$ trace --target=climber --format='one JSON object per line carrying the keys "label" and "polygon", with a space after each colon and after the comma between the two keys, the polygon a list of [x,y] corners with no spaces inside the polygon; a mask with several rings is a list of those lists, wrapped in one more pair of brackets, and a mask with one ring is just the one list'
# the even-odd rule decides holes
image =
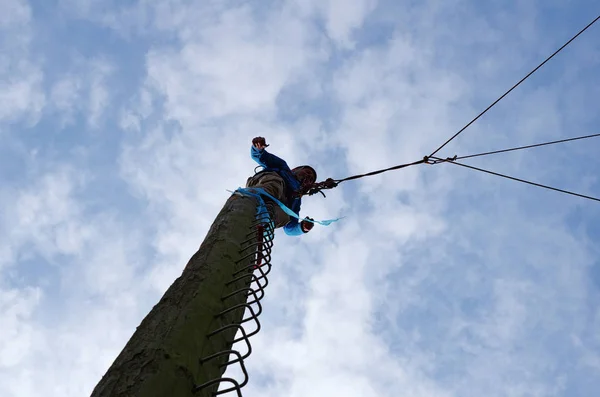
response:
{"label": "climber", "polygon": [[[305,165],[290,169],[286,162],[282,159],[266,151],[265,148],[269,146],[264,137],[257,137],[252,140],[251,157],[264,169],[247,180],[246,187],[261,188],[281,202],[295,213],[299,214],[301,203],[301,194],[309,189],[316,181],[317,176],[316,172],[312,167]],[[309,232],[314,227],[313,218],[307,217],[301,221],[285,213],[277,204],[274,208],[274,222],[276,228],[283,227],[286,234],[296,236]]]}

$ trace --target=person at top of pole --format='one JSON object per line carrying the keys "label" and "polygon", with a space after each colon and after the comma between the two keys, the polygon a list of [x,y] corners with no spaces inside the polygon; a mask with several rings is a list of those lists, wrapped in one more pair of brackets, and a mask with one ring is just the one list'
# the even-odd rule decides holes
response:
{"label": "person at top of pole", "polygon": [[[261,188],[281,202],[295,213],[299,215],[301,204],[301,195],[311,187],[317,180],[317,173],[311,166],[303,165],[291,169],[284,160],[265,150],[268,145],[264,137],[257,137],[252,140],[251,157],[264,169],[247,179],[246,187],[255,188]],[[315,224],[307,220],[314,220],[308,217],[300,221],[284,212],[278,205],[274,205],[274,221],[276,229],[282,227],[287,235],[298,236],[309,232]]]}

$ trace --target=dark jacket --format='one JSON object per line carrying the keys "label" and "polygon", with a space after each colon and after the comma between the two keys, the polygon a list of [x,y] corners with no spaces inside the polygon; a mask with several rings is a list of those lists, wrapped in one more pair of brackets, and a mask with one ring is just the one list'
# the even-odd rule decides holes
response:
{"label": "dark jacket", "polygon": [[[251,149],[251,157],[260,165],[264,167],[263,171],[267,171],[276,172],[285,181],[285,199],[281,201],[295,213],[299,215],[301,204],[301,198],[294,197],[294,193],[300,188],[301,184],[296,178],[287,164],[284,160],[268,152],[264,149],[260,150],[252,146]],[[302,235],[303,233],[299,220],[290,216],[290,221],[284,227],[285,233],[292,236]]]}

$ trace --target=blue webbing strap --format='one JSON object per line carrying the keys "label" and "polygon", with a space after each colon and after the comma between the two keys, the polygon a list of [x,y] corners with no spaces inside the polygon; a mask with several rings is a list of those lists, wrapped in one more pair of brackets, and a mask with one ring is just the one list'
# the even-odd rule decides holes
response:
{"label": "blue webbing strap", "polygon": [[279,200],[271,195],[262,188],[238,188],[234,193],[240,193],[238,194],[254,197],[259,201],[258,211],[266,211],[266,206],[264,202],[263,196],[267,197],[274,201],[286,214],[299,220],[300,221],[304,220],[308,222],[317,223],[326,226],[343,218],[334,219],[321,221],[306,219],[301,219],[300,216],[290,209],[284,204]]}

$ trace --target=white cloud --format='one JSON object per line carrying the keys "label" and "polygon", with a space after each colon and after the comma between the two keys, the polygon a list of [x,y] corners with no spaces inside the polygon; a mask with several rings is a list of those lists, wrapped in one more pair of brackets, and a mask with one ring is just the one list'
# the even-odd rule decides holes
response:
{"label": "white cloud", "polygon": [[109,93],[107,86],[106,80],[113,72],[113,68],[107,61],[101,60],[92,62],[91,73],[91,81],[89,90],[88,121],[92,126],[98,126],[99,121],[110,101]]}
{"label": "white cloud", "polygon": [[35,67],[25,64],[21,76],[17,75],[11,75],[11,81],[5,81],[0,86],[0,119],[4,121],[12,121],[17,120],[21,117],[29,114],[31,118],[31,123],[35,123],[44,104],[44,95],[40,89],[42,77],[39,71]]}
{"label": "white cloud", "polygon": [[82,114],[90,127],[97,128],[101,127],[101,119],[110,104],[110,94],[107,81],[115,71],[115,67],[108,60],[100,58],[84,59],[75,55],[71,61],[70,70],[57,79],[50,90],[51,110],[57,113],[61,119],[63,127],[74,124],[76,115]]}
{"label": "white cloud", "polygon": [[36,288],[27,288],[22,290],[14,289],[0,289],[0,312],[2,313],[3,325],[0,331],[0,368],[9,368],[20,364],[27,359],[32,349],[37,347],[35,343],[40,332],[32,321],[34,311],[37,307],[41,298],[41,291]]}
{"label": "white cloud", "polygon": [[[8,396],[36,395],[41,388],[53,395],[81,395],[87,393],[113,359],[119,348],[126,342],[134,328],[149,308],[145,295],[157,297],[157,293],[140,270],[145,265],[144,258],[140,251],[140,226],[128,224],[109,209],[98,213],[89,212],[89,203],[79,201],[86,189],[93,180],[67,166],[56,166],[39,173],[32,172],[29,185],[2,190],[3,223],[0,232],[3,256],[0,268],[0,310],[3,314],[2,341],[0,345],[0,364],[3,368],[0,394]],[[66,372],[74,376],[68,384],[55,381]],[[106,324],[115,324],[115,329],[106,331]],[[145,270],[153,271],[151,265]]]}
{"label": "white cloud", "polygon": [[[240,115],[252,113],[269,117],[275,110],[277,96],[285,85],[297,79],[309,65],[321,58],[317,50],[309,46],[314,39],[311,32],[293,13],[293,9],[285,7],[279,12],[267,13],[264,20],[255,20],[251,7],[243,6],[222,12],[215,22],[198,26],[179,50],[159,49],[151,51],[148,57],[149,83],[165,95],[167,114],[185,125],[209,118],[226,116],[234,113]],[[182,29],[189,28],[183,24]]]}
{"label": "white cloud", "polygon": [[54,106],[60,111],[64,113],[64,117],[71,119],[74,112],[74,108],[78,103],[79,99],[79,92],[81,89],[81,81],[74,77],[64,77],[57,81],[52,88],[51,93],[51,99]]}
{"label": "white cloud", "polygon": [[0,7],[3,11],[0,17],[0,51],[3,55],[0,61],[0,122],[14,122],[24,118],[31,124],[35,124],[45,103],[45,97],[41,86],[43,74],[40,68],[36,63],[36,59],[30,52],[30,45],[33,35],[31,27],[31,10],[26,1],[12,0],[4,0],[0,3]]}
{"label": "white cloud", "polygon": [[347,50],[351,50],[355,44],[353,34],[356,30],[360,29],[370,13],[374,11],[378,4],[378,0],[359,0],[351,2],[347,2],[340,0],[328,0],[324,1],[306,0],[298,0],[293,3],[301,15],[309,17],[315,17],[319,19],[318,23],[323,22],[327,36],[335,45]]}
{"label": "white cloud", "polygon": [[27,4],[28,3],[18,0],[3,0],[0,4],[2,5],[2,9],[5,11],[0,18],[0,27],[5,28],[14,26],[18,26],[22,24],[27,24],[30,19],[30,9]]}
{"label": "white cloud", "polygon": [[370,12],[374,10],[377,4],[377,0],[363,0],[351,2],[347,2],[342,0],[330,0],[324,3],[319,3],[319,6],[323,8],[324,13],[326,17],[326,24],[329,37],[337,43],[344,47],[351,47],[353,43],[351,38],[353,31],[361,27]]}
{"label": "white cloud", "polygon": [[23,252],[33,246],[37,253],[48,258],[58,253],[71,253],[80,248],[82,234],[73,231],[69,223],[64,223],[64,219],[76,219],[82,215],[78,204],[71,197],[77,181],[72,170],[63,169],[43,175],[32,186],[20,191],[9,191],[4,206],[3,217],[5,221],[1,230],[4,237],[6,252],[12,252],[10,256],[4,258],[3,264],[13,263]]}

